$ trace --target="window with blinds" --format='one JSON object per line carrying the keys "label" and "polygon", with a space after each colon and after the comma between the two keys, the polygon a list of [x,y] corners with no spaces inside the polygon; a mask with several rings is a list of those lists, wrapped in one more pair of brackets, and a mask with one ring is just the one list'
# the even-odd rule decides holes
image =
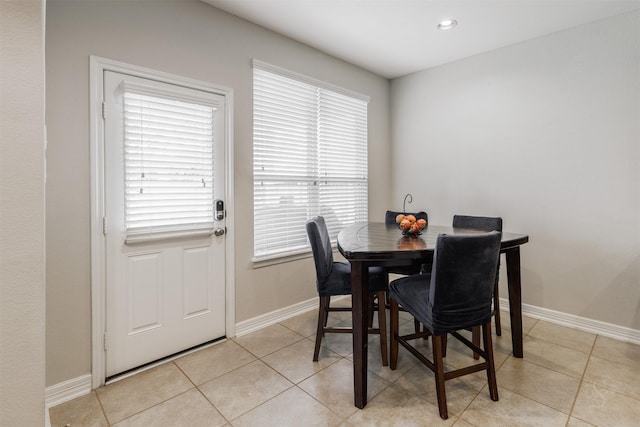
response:
{"label": "window with blinds", "polygon": [[151,235],[161,235],[169,233],[196,231],[202,232],[213,229],[213,118],[216,108],[203,101],[148,93],[134,87],[126,87],[124,94],[124,145],[125,221],[127,241],[147,238]]}
{"label": "window with blinds", "polygon": [[254,170],[254,260],[260,260],[302,253],[309,250],[305,226],[305,222],[313,216],[322,215],[325,219],[333,242],[341,229],[354,222],[367,220],[368,197],[367,144],[367,98],[265,64],[254,61],[254,134],[253,138]]}

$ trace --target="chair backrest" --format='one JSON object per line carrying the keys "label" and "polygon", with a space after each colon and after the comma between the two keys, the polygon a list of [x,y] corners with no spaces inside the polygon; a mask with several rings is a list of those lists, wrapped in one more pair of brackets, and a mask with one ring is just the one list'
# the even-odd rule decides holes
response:
{"label": "chair backrest", "polygon": [[455,228],[464,228],[481,230],[488,231],[502,231],[502,218],[498,217],[467,216],[463,215],[454,215],[452,226]]}
{"label": "chair backrest", "polygon": [[437,335],[485,323],[491,320],[491,306],[500,248],[501,232],[493,231],[487,233],[462,235],[450,235],[442,234],[438,236],[434,255],[428,304],[433,332]]}
{"label": "chair backrest", "polygon": [[412,214],[418,219],[423,219],[428,222],[428,215],[425,211],[415,212],[403,212],[391,211],[387,210],[385,216],[385,224],[389,225],[390,224],[395,224],[397,215],[402,214],[407,215]]}
{"label": "chair backrest", "polygon": [[329,235],[324,218],[320,215],[307,221],[305,225],[307,233],[311,246],[314,259],[317,277],[317,284],[319,285],[325,282],[332,272],[333,264],[333,251]]}

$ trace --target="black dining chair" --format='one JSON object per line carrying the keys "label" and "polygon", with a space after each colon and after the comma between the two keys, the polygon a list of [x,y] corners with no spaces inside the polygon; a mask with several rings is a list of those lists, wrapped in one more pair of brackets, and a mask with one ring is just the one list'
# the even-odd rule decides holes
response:
{"label": "black dining chair", "polygon": [[[491,304],[500,247],[501,232],[493,231],[488,233],[461,235],[438,235],[431,273],[414,275],[394,280],[389,287],[391,309],[390,369],[395,370],[397,366],[399,343],[434,373],[439,413],[442,419],[448,419],[445,381],[475,372],[486,371],[490,398],[494,401],[498,400],[491,331]],[[463,368],[444,370],[443,349],[448,333],[482,357],[484,361]],[[424,325],[425,331],[399,337],[399,306],[403,307]],[[413,339],[430,337],[432,341],[432,360],[409,343]],[[482,349],[457,331],[481,326],[483,341]]]}
{"label": "black dining chair", "polygon": [[[466,215],[454,215],[452,225],[455,228],[463,228],[486,231],[498,231],[502,232],[503,222],[501,217],[468,216]],[[492,315],[494,316],[496,335],[501,337],[501,321],[500,312],[499,289],[499,277],[500,261],[498,258],[498,263],[493,294],[493,308]],[[476,343],[480,336],[476,335]]]}
{"label": "black dining chair", "polygon": [[[331,307],[331,296],[351,295],[351,267],[349,263],[337,262],[333,261],[333,250],[325,221],[321,215],[306,221],[306,230],[311,245],[316,271],[316,279],[317,290],[320,298],[314,355],[313,360],[318,360],[322,337],[327,333],[352,333],[354,328],[344,327],[327,327],[329,312],[346,311],[351,311],[352,307]],[[376,295],[379,301],[384,301],[387,284],[387,275],[381,267],[369,267],[369,291],[371,296]],[[380,334],[380,341],[382,362],[384,366],[388,366],[387,344],[386,311],[384,304],[378,304],[378,328],[369,328],[368,333]],[[369,297],[369,310],[373,310],[373,299]]]}

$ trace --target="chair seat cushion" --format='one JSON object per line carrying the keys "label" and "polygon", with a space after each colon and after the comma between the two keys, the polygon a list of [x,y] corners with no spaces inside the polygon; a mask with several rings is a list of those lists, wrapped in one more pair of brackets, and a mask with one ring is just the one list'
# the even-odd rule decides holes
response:
{"label": "chair seat cushion", "polygon": [[393,281],[389,284],[389,296],[401,305],[404,309],[410,313],[421,323],[426,326],[431,330],[430,311],[426,302],[428,300],[431,274],[425,274],[423,275],[413,275],[397,279]]}
{"label": "chair seat cushion", "polygon": [[[322,283],[318,284],[318,292],[320,296],[330,296],[351,294],[351,267],[349,263],[338,262],[334,262],[331,272],[327,280]],[[374,292],[385,291],[387,286],[386,274],[383,268],[379,267],[369,267],[369,291]]]}
{"label": "chair seat cushion", "polygon": [[431,283],[431,274],[422,274],[405,277],[392,281],[389,285],[389,295],[435,335],[440,335],[486,323],[491,320],[490,305],[487,310],[482,310],[485,314],[480,317],[476,308],[462,307],[458,310],[449,309],[446,313],[432,312],[433,305],[428,303]]}

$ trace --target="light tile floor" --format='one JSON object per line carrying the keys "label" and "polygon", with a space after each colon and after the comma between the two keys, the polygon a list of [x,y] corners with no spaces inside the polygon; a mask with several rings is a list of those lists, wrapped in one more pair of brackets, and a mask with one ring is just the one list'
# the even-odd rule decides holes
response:
{"label": "light tile floor", "polygon": [[[87,395],[51,408],[50,417],[53,426],[316,426],[413,426],[452,425],[461,427],[508,426],[639,426],[640,418],[640,346],[524,317],[524,359],[512,358],[508,313],[502,312],[503,332],[501,338],[494,335],[499,401],[490,401],[484,374],[478,373],[446,382],[449,420],[441,420],[438,414],[433,375],[401,347],[397,371],[381,366],[378,337],[371,336],[369,348],[368,404],[362,411],[353,406],[353,378],[350,334],[329,334],[324,338],[319,362],[312,362],[316,317],[316,311],[306,313],[254,333],[218,344],[100,388]],[[446,364],[456,368],[472,361],[470,352],[451,339]],[[348,323],[350,313],[340,313],[331,320],[336,323]],[[402,312],[402,329],[411,330],[414,323]]]}

